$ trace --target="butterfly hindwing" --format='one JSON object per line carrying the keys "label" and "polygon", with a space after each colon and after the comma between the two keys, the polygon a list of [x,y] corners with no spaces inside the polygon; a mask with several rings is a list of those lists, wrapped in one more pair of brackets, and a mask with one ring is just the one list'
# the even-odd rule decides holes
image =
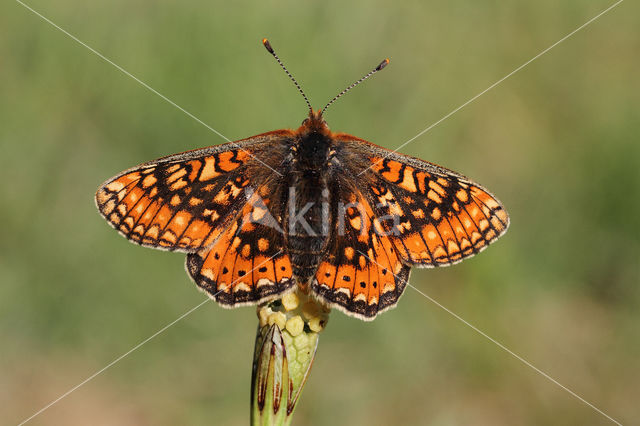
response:
{"label": "butterfly hindwing", "polygon": [[284,238],[280,224],[269,209],[271,201],[268,197],[271,191],[266,185],[253,194],[232,223],[216,241],[212,246],[204,248],[197,252],[188,254],[186,264],[187,270],[198,286],[224,306],[238,306],[258,303],[286,292],[294,287],[295,283],[292,277],[292,268],[289,256],[286,252]]}
{"label": "butterfly hindwing", "polygon": [[356,188],[351,188],[342,196],[338,196],[337,204],[344,207],[341,212],[339,208],[334,210],[338,217],[330,231],[327,248],[312,282],[311,289],[315,295],[330,305],[364,320],[373,320],[377,314],[395,306],[406,285],[410,268],[402,263],[389,237],[384,233],[368,201]]}

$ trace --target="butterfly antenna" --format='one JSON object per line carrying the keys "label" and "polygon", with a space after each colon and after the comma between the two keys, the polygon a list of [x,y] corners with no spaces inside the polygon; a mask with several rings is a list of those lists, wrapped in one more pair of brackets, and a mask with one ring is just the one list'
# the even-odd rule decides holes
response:
{"label": "butterfly antenna", "polygon": [[323,114],[329,106],[333,104],[336,100],[342,96],[350,90],[377,72],[382,70],[390,62],[388,58],[384,59],[379,65],[364,76],[350,85],[336,96],[321,110],[321,114]]}
{"label": "butterfly antenna", "polygon": [[292,75],[287,69],[282,62],[273,49],[269,41],[265,38],[261,41],[269,53],[274,57],[290,79],[292,80],[298,90],[304,98],[307,105],[311,113],[313,111],[310,103],[306,95],[300,86]]}

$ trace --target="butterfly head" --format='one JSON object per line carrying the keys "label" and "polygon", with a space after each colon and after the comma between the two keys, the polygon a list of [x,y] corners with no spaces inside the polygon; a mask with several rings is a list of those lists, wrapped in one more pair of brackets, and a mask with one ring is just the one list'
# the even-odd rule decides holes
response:
{"label": "butterfly head", "polygon": [[304,119],[301,126],[298,130],[299,133],[311,133],[330,134],[330,132],[326,122],[322,114],[323,110],[315,110],[311,109],[307,118]]}
{"label": "butterfly head", "polygon": [[314,175],[320,172],[327,163],[331,146],[332,146],[333,136],[326,123],[322,115],[322,110],[310,110],[309,115],[303,122],[296,132],[296,141],[292,148],[295,155],[295,162],[298,169]]}

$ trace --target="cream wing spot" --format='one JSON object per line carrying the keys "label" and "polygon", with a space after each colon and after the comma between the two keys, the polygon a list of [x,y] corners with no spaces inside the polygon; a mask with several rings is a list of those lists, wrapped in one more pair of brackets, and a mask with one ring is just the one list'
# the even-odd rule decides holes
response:
{"label": "cream wing spot", "polygon": [[171,244],[175,244],[176,242],[176,237],[174,233],[170,231],[165,231],[162,236],[161,241],[162,244],[163,240],[170,243]]}
{"label": "cream wing spot", "polygon": [[344,250],[344,254],[347,259],[352,260],[355,253],[353,247],[346,247]]}
{"label": "cream wing spot", "polygon": [[239,237],[235,237],[232,243],[231,248],[235,250],[241,243],[242,242],[240,238]]}
{"label": "cream wing spot", "polygon": [[347,297],[351,297],[351,291],[347,288],[343,287],[339,287],[334,290],[337,293],[342,293],[346,295]]}
{"label": "cream wing spot", "polygon": [[445,179],[441,177],[440,176],[437,180],[438,183],[444,187],[448,187],[449,186],[449,182]]}
{"label": "cream wing spot", "polygon": [[259,251],[264,252],[269,249],[269,242],[268,240],[264,238],[260,238],[258,241],[258,247]]}
{"label": "cream wing spot", "polygon": [[151,237],[149,238],[157,239],[159,234],[159,228],[156,224],[148,229],[145,235],[146,236]]}
{"label": "cream wing spot", "polygon": [[419,208],[420,209],[412,210],[412,212],[411,212],[414,217],[418,219],[422,219],[425,217],[424,212],[423,210]]}
{"label": "cream wing spot", "polygon": [[447,253],[443,246],[442,245],[438,245],[433,251],[433,254],[436,259],[445,257],[446,258],[447,257]]}
{"label": "cream wing spot", "polygon": [[167,173],[172,173],[179,169],[181,167],[179,163],[175,163],[166,169]]}
{"label": "cream wing spot", "polygon": [[115,205],[115,200],[111,199],[102,207],[102,211],[104,215],[108,215],[114,210],[116,203]]}
{"label": "cream wing spot", "polygon": [[265,278],[262,278],[257,281],[256,286],[258,288],[260,288],[264,286],[270,286],[274,285],[273,281],[271,281]]}
{"label": "cream wing spot", "polygon": [[183,168],[181,168],[181,169],[174,173],[170,176],[167,179],[167,183],[172,183],[176,181],[182,177],[183,176],[187,174],[187,169]]}
{"label": "cream wing spot", "polygon": [[414,169],[409,167],[406,167],[404,171],[403,177],[403,181],[401,182],[399,186],[411,192],[416,192],[417,190],[414,177],[413,178],[413,173]]}
{"label": "cream wing spot", "polygon": [[444,197],[446,195],[446,191],[440,185],[434,181],[429,181],[429,182],[428,186],[437,193],[440,197]]}
{"label": "cream wing spot", "polygon": [[215,281],[215,277],[212,270],[209,268],[204,268],[202,269],[201,269],[200,273],[207,278],[213,281]]}
{"label": "cream wing spot", "polygon": [[107,190],[111,191],[112,192],[118,192],[123,189],[125,185],[121,182],[119,181],[115,181],[106,185]]}
{"label": "cream wing spot", "polygon": [[252,219],[254,222],[258,222],[264,217],[266,213],[266,209],[258,207],[254,207],[252,214],[251,212]]}
{"label": "cream wing spot", "polygon": [[126,226],[127,224],[128,229],[130,229],[132,228],[134,224],[134,220],[133,217],[129,216],[123,220],[123,222]]}
{"label": "cream wing spot", "polygon": [[178,190],[186,186],[187,186],[188,183],[183,179],[180,179],[178,180],[170,186],[170,189],[174,191]]}
{"label": "cream wing spot", "polygon": [[355,229],[359,231],[361,230],[362,226],[362,218],[359,216],[357,216],[350,220],[350,222],[351,226]]}
{"label": "cream wing spot", "polygon": [[357,302],[366,302],[366,297],[365,293],[359,293],[354,297],[354,301]]}
{"label": "cream wing spot", "polygon": [[427,197],[434,202],[440,204],[442,201],[439,195],[432,189],[430,189],[427,194]]}
{"label": "cream wing spot", "polygon": [[143,179],[142,184],[142,186],[145,188],[151,187],[153,185],[157,182],[157,179],[152,175],[148,175]]}
{"label": "cream wing spot", "polygon": [[508,219],[506,212],[502,209],[495,211],[496,216],[504,223],[507,223]]}
{"label": "cream wing spot", "polygon": [[503,223],[498,220],[499,219],[495,217],[491,217],[491,223],[496,230],[500,230],[504,229],[504,227]]}
{"label": "cream wing spot", "polygon": [[244,282],[238,282],[234,284],[233,288],[233,292],[236,293],[240,291],[245,292],[249,292],[251,291],[251,287],[247,284]]}
{"label": "cream wing spot", "polygon": [[201,181],[206,181],[211,179],[219,175],[215,169],[215,157],[210,157],[205,159],[205,165],[202,170],[199,179]]}

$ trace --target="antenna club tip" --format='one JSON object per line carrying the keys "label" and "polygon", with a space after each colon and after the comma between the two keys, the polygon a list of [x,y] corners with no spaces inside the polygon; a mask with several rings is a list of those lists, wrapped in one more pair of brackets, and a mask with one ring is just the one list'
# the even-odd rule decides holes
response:
{"label": "antenna club tip", "polygon": [[386,67],[389,63],[390,62],[389,58],[385,58],[378,66],[377,68],[376,66],[376,71],[379,71]]}
{"label": "antenna club tip", "polygon": [[273,54],[274,52],[273,48],[272,48],[270,43],[267,38],[263,38],[262,41],[263,44],[269,53]]}

